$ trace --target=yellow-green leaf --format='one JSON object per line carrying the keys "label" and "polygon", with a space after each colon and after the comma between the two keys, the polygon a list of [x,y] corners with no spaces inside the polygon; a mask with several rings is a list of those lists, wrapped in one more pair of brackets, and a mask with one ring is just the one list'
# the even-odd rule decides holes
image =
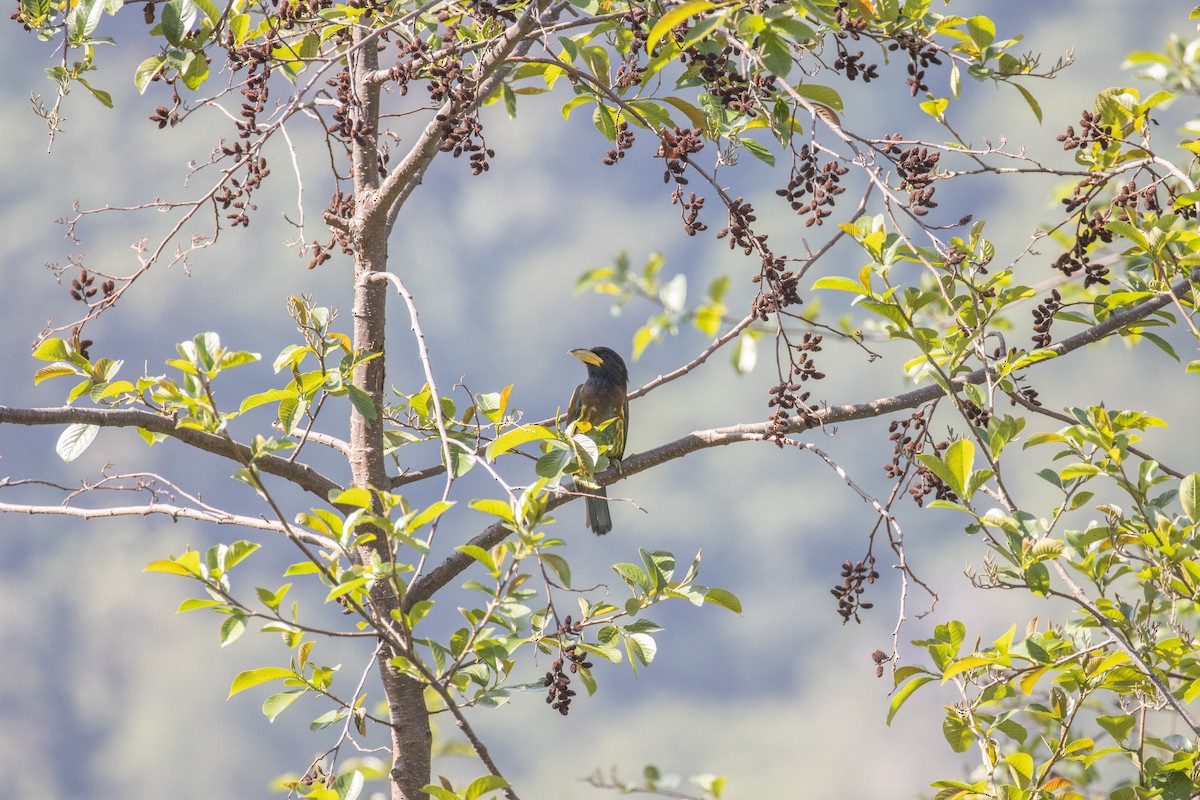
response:
{"label": "yellow-green leaf", "polygon": [[264,667],[242,672],[237,675],[232,683],[229,697],[254,686],[270,681],[296,677],[296,675],[292,670],[278,667]]}
{"label": "yellow-green leaf", "polygon": [[645,47],[647,53],[653,53],[657,45],[667,33],[681,23],[690,18],[704,13],[718,7],[717,4],[704,0],[692,0],[670,10],[657,21],[648,34]]}

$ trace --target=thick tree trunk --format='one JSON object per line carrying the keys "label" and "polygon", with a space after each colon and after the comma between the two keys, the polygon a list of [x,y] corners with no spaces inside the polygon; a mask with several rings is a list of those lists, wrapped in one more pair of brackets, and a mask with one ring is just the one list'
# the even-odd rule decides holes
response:
{"label": "thick tree trunk", "polygon": [[[371,280],[371,276],[388,270],[388,225],[364,224],[363,210],[378,189],[379,178],[377,138],[379,109],[379,87],[364,79],[378,69],[377,36],[356,34],[359,47],[353,61],[351,74],[357,106],[355,113],[358,129],[366,135],[356,137],[353,153],[353,177],[357,212],[350,225],[354,248],[355,290],[353,310],[353,345],[358,354],[385,353],[387,281]],[[427,800],[428,795],[421,789],[430,782],[432,735],[421,682],[400,674],[388,663],[396,654],[386,645],[378,656],[385,699],[389,710],[393,759],[391,778],[393,800]],[[388,490],[388,479],[384,455],[382,410],[385,387],[385,358],[379,357],[360,364],[354,371],[353,382],[371,397],[377,413],[369,420],[354,409],[350,425],[350,462],[353,486]],[[371,592],[371,610],[376,620],[390,626],[393,611],[400,607],[399,599],[386,581],[379,581]],[[381,538],[372,545],[385,563],[391,560],[390,545]]]}

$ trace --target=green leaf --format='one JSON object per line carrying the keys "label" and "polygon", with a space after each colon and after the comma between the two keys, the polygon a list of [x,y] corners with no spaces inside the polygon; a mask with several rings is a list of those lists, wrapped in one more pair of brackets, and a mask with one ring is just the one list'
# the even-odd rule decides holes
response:
{"label": "green leaf", "polygon": [[1035,97],[1023,86],[1017,83],[1011,83],[1021,94],[1031,109],[1040,124],[1043,119],[1043,115],[1041,107]]}
{"label": "green leaf", "polygon": [[460,477],[470,471],[477,462],[478,458],[474,452],[465,448],[458,440],[452,438],[447,443],[447,448],[449,452],[451,473],[455,477]]}
{"label": "green leaf", "polygon": [[565,587],[569,587],[571,582],[571,575],[569,562],[561,556],[554,553],[546,552],[542,552],[539,557],[544,564],[550,567],[558,578],[561,585]]}
{"label": "green leaf", "polygon": [[844,111],[844,103],[838,92],[831,87],[807,83],[796,85],[796,90],[799,95],[809,100],[828,107],[840,113]]}
{"label": "green leaf", "polygon": [[475,800],[485,793],[506,788],[510,785],[506,780],[499,776],[493,775],[487,775],[475,779],[469,784],[463,795],[464,800]]}
{"label": "green leaf", "polygon": [[142,569],[146,572],[159,572],[169,574],[179,575],[185,577],[198,577],[199,573],[198,568],[191,568],[178,560],[165,560],[161,559],[152,562]]}
{"label": "green leaf", "polygon": [[556,448],[538,458],[535,465],[535,471],[538,476],[551,480],[559,478],[571,460],[571,455],[566,449]]}
{"label": "green leaf", "polygon": [[353,487],[339,492],[332,492],[329,498],[329,502],[334,505],[345,505],[371,511],[373,504],[373,496],[370,490],[360,487]]}
{"label": "green leaf", "polygon": [[594,109],[592,118],[594,126],[611,142],[615,141],[616,137],[617,125],[616,116],[612,109],[603,103],[598,102],[596,108]]}
{"label": "green leaf", "polygon": [[57,363],[48,365],[37,370],[34,375],[34,384],[37,385],[46,380],[57,377],[68,376],[76,376],[80,374],[79,370],[71,365],[64,362]]}
{"label": "green leaf", "polygon": [[961,498],[961,486],[955,487],[955,475],[947,463],[940,458],[931,454],[922,453],[917,455],[917,459],[921,464],[932,472],[956,493]]}
{"label": "green leaf", "polygon": [[1028,588],[1035,593],[1045,596],[1049,590],[1049,572],[1044,562],[1039,561],[1029,566],[1025,571],[1025,578]]}
{"label": "green leaf", "polygon": [[51,338],[42,342],[34,351],[31,355],[36,359],[48,361],[56,361],[69,359],[70,351],[65,341],[59,338]]}
{"label": "green leaf", "polygon": [[1095,465],[1083,462],[1070,465],[1061,470],[1059,474],[1060,479],[1064,482],[1083,477],[1090,477],[1098,474],[1102,471]]}
{"label": "green leaf", "polygon": [[729,591],[717,588],[708,588],[704,593],[704,601],[723,607],[740,615],[742,612],[742,606],[738,597]]}
{"label": "green leaf", "polygon": [[957,754],[964,752],[971,746],[975,736],[970,727],[964,722],[956,708],[949,707],[943,720],[943,736]]}
{"label": "green leaf", "polygon": [[793,64],[791,51],[786,41],[769,27],[762,31],[758,38],[758,47],[764,66],[773,74],[782,78],[787,76]]}
{"label": "green leaf", "polygon": [[691,0],[671,9],[658,20],[651,29],[647,37],[645,47],[647,53],[653,53],[659,42],[674,28],[691,17],[699,15],[718,7],[715,3],[709,2],[709,0]]}
{"label": "green leaf", "polygon": [[972,441],[964,438],[954,442],[945,451],[944,460],[953,478],[952,487],[963,501],[967,501],[971,498],[967,492],[967,486],[972,472],[975,453],[975,446]]}
{"label": "green leaf", "polygon": [[104,11],[104,3],[99,0],[82,0],[69,12],[66,18],[66,24],[69,35],[73,41],[80,43],[90,37],[97,27]]}
{"label": "green leaf", "polygon": [[654,639],[650,635],[643,633],[634,633],[629,635],[626,641],[632,655],[643,665],[648,666],[652,663],[657,651],[657,645]]}
{"label": "green leaf", "polygon": [[487,514],[493,515],[510,522],[514,521],[513,511],[509,503],[498,499],[493,499],[486,498],[470,501],[469,507]]}
{"label": "green leaf", "polygon": [[438,518],[456,504],[455,501],[437,501],[426,508],[409,522],[407,526],[408,530],[415,530],[432,521]]}
{"label": "green leaf", "polygon": [[366,577],[358,577],[349,580],[334,587],[327,595],[325,599],[327,603],[352,592],[365,586],[368,580]]}
{"label": "green leaf", "polygon": [[963,672],[996,664],[996,659],[988,657],[973,655],[956,661],[945,670],[942,677],[943,684],[955,676]]}
{"label": "green leaf", "polygon": [[268,403],[281,401],[290,398],[295,399],[297,395],[295,387],[284,389],[273,389],[247,396],[240,404],[238,413],[240,414],[259,406]]}
{"label": "green leaf", "polygon": [[1179,499],[1184,512],[1190,521],[1194,524],[1200,524],[1200,474],[1192,473],[1180,480]]}
{"label": "green leaf", "polygon": [[230,615],[221,626],[220,633],[221,646],[224,647],[236,641],[244,632],[246,628],[246,623],[245,616],[240,613],[235,613]]}
{"label": "green leaf", "polygon": [[569,118],[571,111],[583,104],[597,102],[596,98],[590,95],[578,95],[563,105],[561,110],[564,120]]}
{"label": "green leaf", "polygon": [[373,421],[377,415],[375,405],[370,396],[360,388],[352,384],[346,386],[349,397],[354,407],[363,418],[369,422]]}
{"label": "green leaf", "polygon": [[918,105],[923,111],[936,120],[943,121],[944,117],[944,113],[949,104],[949,100],[945,98],[940,98],[922,102]]}
{"label": "green leaf", "polygon": [[620,576],[628,582],[642,589],[643,592],[649,592],[652,586],[649,578],[645,571],[639,566],[631,563],[618,563],[612,567]]}
{"label": "green leaf", "polygon": [[228,547],[220,551],[219,565],[222,569],[227,571],[259,549],[261,545],[243,540],[239,540],[230,544]]}
{"label": "green leaf", "polygon": [[529,442],[558,438],[556,432],[542,425],[523,425],[505,432],[487,446],[486,455],[489,461],[493,461],[499,456]]}
{"label": "green leaf", "polygon": [[293,702],[305,693],[306,689],[299,689],[271,695],[263,702],[262,711],[269,721],[273,722],[278,715]]}
{"label": "green leaf", "polygon": [[264,667],[242,672],[237,675],[232,683],[230,692],[227,698],[254,686],[271,681],[298,677],[293,670],[279,667]]}
{"label": "green leaf", "polygon": [[966,28],[968,34],[979,49],[982,50],[986,48],[994,41],[996,32],[994,23],[988,17],[982,16],[974,16],[966,21]]}
{"label": "green leaf", "polygon": [[737,141],[749,152],[757,158],[770,166],[775,166],[775,157],[768,148],[759,142],[749,137],[744,136],[740,136]]}
{"label": "green leaf", "polygon": [[935,680],[934,676],[922,675],[912,679],[893,695],[889,708],[887,719],[887,724],[889,725],[900,708],[909,697],[918,689],[922,686]]}
{"label": "green leaf", "polygon": [[868,289],[861,283],[852,279],[840,276],[826,276],[816,281],[813,285],[813,290],[826,289],[837,290],[849,292],[856,294],[869,294]]}
{"label": "green leaf", "polygon": [[497,572],[497,565],[490,552],[478,546],[468,544],[458,546],[455,549],[473,558],[487,568],[492,573]]}
{"label": "green leaf", "polygon": [[221,10],[210,0],[191,0],[199,10],[203,12],[207,20],[214,25],[219,22],[222,14]]}
{"label": "green leaf", "polygon": [[182,44],[183,38],[187,31],[182,20],[179,3],[174,1],[163,5],[161,15],[161,25],[163,34],[170,44],[177,47]]}
{"label": "green leaf", "polygon": [[1136,724],[1136,718],[1132,715],[1119,715],[1117,716],[1098,716],[1095,721],[1119,743],[1124,741],[1132,731]]}
{"label": "green leaf", "polygon": [[1005,760],[1009,766],[1011,771],[1016,779],[1017,785],[1022,788],[1026,788],[1032,780],[1034,772],[1034,765],[1032,756],[1028,753],[1022,752],[1016,752],[1006,757]]}
{"label": "green leaf", "polygon": [[94,98],[107,108],[113,108],[113,102],[111,94],[104,90],[94,87],[86,80],[80,77],[76,79]]}
{"label": "green leaf", "polygon": [[64,462],[71,462],[86,450],[94,440],[99,430],[99,426],[86,424],[75,423],[68,426],[59,437],[56,446],[56,452]]}
{"label": "green leaf", "polygon": [[705,129],[705,117],[703,111],[691,103],[683,99],[672,96],[662,98],[662,102],[668,103],[676,108],[684,114],[693,128],[701,129]]}
{"label": "green leaf", "polygon": [[[183,601],[176,609],[177,614],[199,609],[207,609],[225,605],[222,601],[210,599],[190,598]],[[143,571],[163,571],[177,574],[190,575],[187,570],[175,562],[169,561],[157,562],[147,567]],[[150,569],[157,564],[169,565],[167,569]]]}

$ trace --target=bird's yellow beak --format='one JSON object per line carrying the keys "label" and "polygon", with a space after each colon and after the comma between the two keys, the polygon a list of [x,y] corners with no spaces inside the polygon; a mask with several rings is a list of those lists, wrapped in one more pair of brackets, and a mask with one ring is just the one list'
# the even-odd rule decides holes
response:
{"label": "bird's yellow beak", "polygon": [[587,349],[573,349],[568,353],[586,364],[599,366],[603,363],[601,358],[592,351]]}

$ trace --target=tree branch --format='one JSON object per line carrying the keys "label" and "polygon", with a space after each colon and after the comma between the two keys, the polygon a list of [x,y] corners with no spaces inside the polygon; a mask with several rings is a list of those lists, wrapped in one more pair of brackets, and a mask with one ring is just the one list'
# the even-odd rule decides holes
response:
{"label": "tree branch", "polygon": [[389,227],[403,202],[420,183],[424,172],[438,153],[445,134],[446,123],[479,106],[495,86],[495,77],[504,75],[505,61],[522,44],[527,48],[530,42],[527,38],[534,28],[539,16],[550,4],[549,0],[536,0],[517,21],[506,30],[493,47],[481,59],[473,71],[478,82],[477,90],[470,100],[464,103],[452,99],[443,104],[434,119],[427,124],[417,141],[374,193],[358,197],[360,223],[363,227],[382,223],[386,219]]}
{"label": "tree branch", "polygon": [[[614,467],[593,476],[594,483],[606,486],[662,464],[702,450],[746,441],[767,441],[773,428],[772,422],[760,422],[696,431],[647,451],[622,458],[620,470]],[[932,384],[900,394],[856,404],[826,407],[816,410],[819,421],[816,427],[881,416],[920,405],[946,395],[940,384]],[[1063,340],[1048,348],[1061,356],[1102,339],[1160,309],[1172,301],[1172,293],[1164,293],[1112,317],[1080,333]],[[424,576],[414,581],[405,598],[405,607],[431,596],[474,562],[474,557],[457,551]],[[489,549],[511,535],[511,530],[503,523],[495,523],[474,537],[469,544]],[[569,483],[547,500],[545,510],[549,511],[577,497],[575,483]],[[949,383],[954,391],[968,383],[984,383],[987,375],[986,369],[982,368],[971,373],[953,378]],[[1171,287],[1173,293],[1184,292],[1191,281],[1200,280],[1200,267]],[[801,433],[811,428],[801,419],[793,417],[790,433]]]}
{"label": "tree branch", "polygon": [[[187,445],[241,463],[252,458],[251,448],[216,435],[188,428],[177,428],[172,418],[156,413],[134,409],[110,409],[66,407],[52,408],[18,408],[0,405],[0,424],[11,423],[30,426],[39,425],[89,424],[106,428],[135,427],[174,438]],[[303,463],[294,463],[273,455],[262,455],[255,462],[261,471],[282,478],[326,501],[331,491],[339,491],[343,488],[335,482]]]}
{"label": "tree branch", "polygon": [[[71,506],[40,506],[0,502],[0,513],[66,516],[88,519],[114,518],[132,516],[166,515],[177,521],[182,518],[223,525],[233,525],[284,534],[285,530],[280,523],[260,518],[221,512],[214,512],[162,503],[153,503],[137,506],[122,506],[102,508],[79,508]],[[341,552],[340,546],[332,540],[308,531],[297,531],[292,536],[312,545],[329,549],[335,552]]]}

